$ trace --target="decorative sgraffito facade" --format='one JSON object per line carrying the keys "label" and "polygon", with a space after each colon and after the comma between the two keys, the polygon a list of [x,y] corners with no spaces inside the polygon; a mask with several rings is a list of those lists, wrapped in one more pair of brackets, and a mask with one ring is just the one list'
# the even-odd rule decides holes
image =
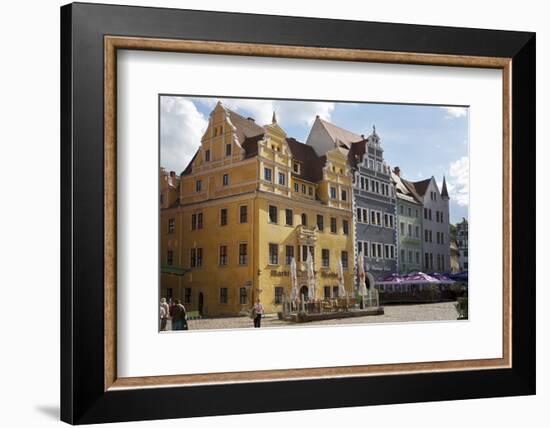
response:
{"label": "decorative sgraffito facade", "polygon": [[284,295],[291,295],[290,262],[294,256],[298,269],[297,276],[301,292],[306,293],[305,259],[310,251],[314,259],[317,298],[336,295],[338,291],[338,259],[344,264],[344,282],[346,290],[351,293],[353,285],[353,230],[351,177],[346,155],[337,150],[328,151],[324,156],[318,156],[312,148],[287,136],[274,117],[272,123],[263,127],[227,109],[219,102],[210,115],[209,124],[194,157],[180,177],[179,198],[161,209],[161,296],[181,299],[189,310],[197,310],[204,315],[235,315],[248,308],[256,298],[260,298],[267,312],[279,312]]}
{"label": "decorative sgraffito facade", "polygon": [[367,138],[344,129],[317,117],[307,140],[307,144],[313,146],[319,155],[325,150],[336,149],[348,155],[348,162],[354,174],[353,183],[353,205],[355,230],[354,241],[354,256],[356,260],[362,250],[363,252],[368,285],[377,278],[397,271],[398,256],[396,230],[396,195],[389,165],[385,162],[380,139],[374,128],[372,134]]}
{"label": "decorative sgraffito facade", "polygon": [[[369,281],[388,274],[397,272],[398,256],[396,229],[396,199],[395,188],[391,178],[391,171],[389,165],[385,162],[379,136],[373,127],[373,132],[368,138],[353,144],[350,151],[350,163],[354,171],[354,194],[356,233],[356,248],[358,252],[363,251],[365,258],[365,267],[367,274],[371,274]],[[374,284],[368,284],[369,288]]]}

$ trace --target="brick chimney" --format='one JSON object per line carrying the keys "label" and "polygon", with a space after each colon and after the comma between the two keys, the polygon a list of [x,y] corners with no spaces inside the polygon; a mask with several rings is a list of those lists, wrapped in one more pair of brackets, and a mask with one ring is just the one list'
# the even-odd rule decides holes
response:
{"label": "brick chimney", "polygon": [[394,173],[395,174],[400,177],[400,168],[397,166],[395,166],[393,171]]}

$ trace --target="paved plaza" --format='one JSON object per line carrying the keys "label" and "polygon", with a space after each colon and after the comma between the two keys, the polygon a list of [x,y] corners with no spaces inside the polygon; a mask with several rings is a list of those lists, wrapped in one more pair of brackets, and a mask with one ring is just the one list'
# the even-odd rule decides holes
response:
{"label": "paved plaza", "polygon": [[[385,315],[369,316],[318,321],[314,321],[302,324],[297,324],[279,320],[276,315],[268,315],[262,319],[262,328],[267,327],[309,326],[328,325],[361,324],[408,322],[437,321],[442,321],[457,320],[457,313],[453,302],[445,302],[441,303],[401,305],[384,306]],[[245,317],[222,317],[218,318],[209,318],[198,320],[188,320],[189,330],[241,329],[244,328],[253,328],[253,324],[252,319]],[[167,328],[171,328],[169,324]]]}

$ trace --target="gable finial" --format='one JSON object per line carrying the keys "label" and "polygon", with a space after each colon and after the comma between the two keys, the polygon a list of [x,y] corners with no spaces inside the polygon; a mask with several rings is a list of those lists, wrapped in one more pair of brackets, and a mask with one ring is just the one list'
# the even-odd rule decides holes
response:
{"label": "gable finial", "polygon": [[274,124],[278,123],[277,122],[276,113],[277,112],[273,111],[272,122]]}

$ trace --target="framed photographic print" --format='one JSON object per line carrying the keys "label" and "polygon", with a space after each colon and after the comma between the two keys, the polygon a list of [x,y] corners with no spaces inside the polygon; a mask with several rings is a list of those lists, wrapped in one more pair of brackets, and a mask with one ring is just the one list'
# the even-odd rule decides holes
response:
{"label": "framed photographic print", "polygon": [[75,424],[535,394],[535,271],[534,267],[535,35],[531,33],[88,4],[74,4],[61,7],[62,99],[62,318],[62,420]]}

